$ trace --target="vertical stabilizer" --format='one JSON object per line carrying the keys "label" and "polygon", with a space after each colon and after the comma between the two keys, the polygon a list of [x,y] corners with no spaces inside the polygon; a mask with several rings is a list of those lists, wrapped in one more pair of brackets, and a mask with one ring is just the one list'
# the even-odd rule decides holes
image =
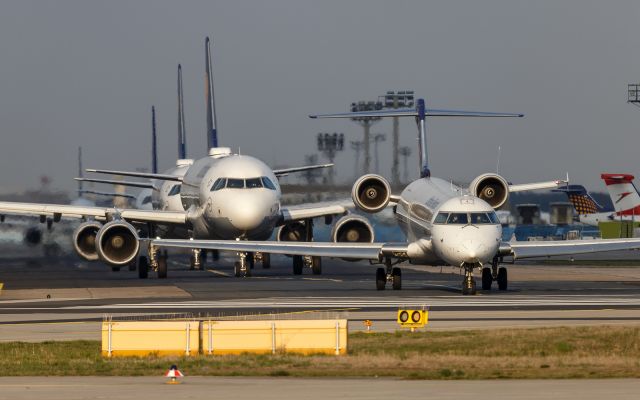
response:
{"label": "vertical stabilizer", "polygon": [[[80,145],[78,148],[78,177],[82,178],[83,177],[82,158],[82,148]],[[83,183],[80,179],[78,182],[78,194],[81,198],[83,191]]]}
{"label": "vertical stabilizer", "polygon": [[217,121],[215,107],[213,82],[211,57],[210,42],[209,36],[205,38],[205,55],[206,61],[205,84],[205,88],[207,115],[207,137],[208,149],[218,147],[217,129],[216,126]]}
{"label": "vertical stabilizer", "polygon": [[183,100],[182,70],[180,63],[178,66],[178,79],[177,83],[178,91],[178,159],[186,159],[186,135],[185,122]]}
{"label": "vertical stabilizer", "polygon": [[157,174],[158,172],[157,148],[156,122],[155,112],[155,108],[153,105],[152,108],[152,162],[152,173]]}
{"label": "vertical stabilizer", "polygon": [[629,174],[601,174],[601,178],[604,180],[616,212],[619,215],[640,215],[640,196],[636,188],[633,183],[634,176]]}

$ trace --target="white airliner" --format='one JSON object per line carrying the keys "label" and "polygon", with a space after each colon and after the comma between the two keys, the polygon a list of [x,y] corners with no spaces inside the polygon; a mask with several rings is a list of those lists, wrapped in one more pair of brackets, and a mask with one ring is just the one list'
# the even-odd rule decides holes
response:
{"label": "white airliner", "polygon": [[[212,82],[209,78],[207,83],[209,155],[186,165],[178,165],[175,170],[165,174],[104,170],[87,170],[93,172],[152,179],[164,182],[163,185],[179,185],[179,206],[175,207],[169,203],[164,210],[121,209],[106,207],[0,202],[0,214],[40,215],[41,219],[49,217],[56,222],[64,216],[86,220],[74,231],[73,240],[77,253],[87,259],[99,259],[115,267],[128,265],[136,260],[140,250],[140,238],[136,226],[146,225],[156,229],[161,227],[187,229],[189,239],[252,240],[267,240],[278,226],[283,228],[277,233],[282,240],[299,237],[305,240],[312,240],[312,218],[344,214],[347,210],[344,206],[336,204],[313,206],[307,205],[285,208],[280,206],[281,193],[277,178],[291,173],[333,166],[328,164],[273,170],[256,158],[245,155],[232,154],[229,148],[217,146]],[[303,264],[308,264],[316,274],[320,272],[320,259],[295,255],[293,259],[294,273],[301,273]],[[251,255],[241,251],[235,266],[237,276],[247,276],[250,272]],[[156,249],[149,241],[149,253],[152,265],[156,264],[159,277],[167,277],[166,258],[155,259]],[[140,277],[146,277],[149,262],[143,255],[139,264]],[[338,234],[345,221],[360,220],[356,217],[345,216],[336,223]],[[209,39],[206,38],[207,64],[210,67]],[[150,187],[148,183],[130,182],[131,186]],[[191,246],[195,253],[199,248]],[[110,183],[123,184],[117,181]]]}
{"label": "white airliner", "polygon": [[425,109],[424,100],[419,99],[416,109],[335,114],[311,117],[348,118],[355,116],[368,117],[404,116],[416,118],[418,123],[421,177],[407,186],[399,196],[391,196],[389,183],[379,175],[365,175],[356,181],[352,190],[352,198],[356,207],[368,212],[378,212],[393,203],[398,221],[407,234],[408,243],[329,243],[307,242],[283,243],[256,241],[197,240],[193,241],[161,239],[150,241],[154,247],[193,247],[250,252],[256,251],[285,254],[293,254],[352,259],[367,259],[384,264],[386,268],[378,268],[376,274],[376,288],[381,291],[389,281],[394,289],[401,289],[401,270],[394,264],[405,260],[418,264],[460,266],[465,272],[462,288],[463,294],[474,294],[476,290],[473,270],[482,268],[482,289],[489,290],[496,279],[500,290],[507,290],[507,269],[498,265],[503,257],[510,256],[514,259],[640,248],[640,239],[626,239],[526,242],[502,242],[502,228],[494,210],[506,203],[510,192],[556,187],[564,182],[554,181],[512,186],[502,177],[496,174],[483,174],[474,179],[468,188],[460,188],[447,181],[431,176],[427,162],[425,116],[514,116],[503,114],[475,113]]}

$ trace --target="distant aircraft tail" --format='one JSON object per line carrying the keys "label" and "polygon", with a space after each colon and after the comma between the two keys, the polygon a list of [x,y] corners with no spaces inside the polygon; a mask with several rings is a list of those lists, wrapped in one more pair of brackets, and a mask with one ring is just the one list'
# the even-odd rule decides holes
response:
{"label": "distant aircraft tail", "polygon": [[573,205],[579,215],[592,214],[602,212],[606,212],[607,210],[594,200],[592,196],[588,192],[584,186],[580,185],[569,185],[552,190],[554,192],[562,192],[566,194],[569,200]]}
{"label": "distant aircraft tail", "polygon": [[609,174],[604,173],[600,176],[604,180],[616,212],[619,215],[640,215],[640,196],[633,182],[634,176],[629,174]]}
{"label": "distant aircraft tail", "polygon": [[218,147],[217,124],[214,95],[213,80],[212,71],[211,54],[210,41],[209,37],[206,37],[205,42],[205,55],[206,61],[205,84],[206,107],[207,117],[207,134],[208,148],[213,148]]}

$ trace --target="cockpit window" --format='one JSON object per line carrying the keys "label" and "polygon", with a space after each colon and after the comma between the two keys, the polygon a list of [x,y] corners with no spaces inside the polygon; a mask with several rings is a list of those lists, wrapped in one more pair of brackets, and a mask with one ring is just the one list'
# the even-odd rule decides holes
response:
{"label": "cockpit window", "polygon": [[438,213],[433,223],[436,224],[445,224],[449,215],[449,213],[445,213],[442,212]]}
{"label": "cockpit window", "polygon": [[500,224],[500,222],[499,218],[495,212],[489,212],[488,215],[490,219],[491,223],[496,224]]}
{"label": "cockpit window", "polygon": [[447,224],[468,224],[468,217],[466,213],[451,213],[447,221]]}
{"label": "cockpit window", "polygon": [[225,187],[226,183],[226,179],[224,178],[218,178],[214,183],[212,186],[211,191],[217,191]]}
{"label": "cockpit window", "polygon": [[175,184],[171,189],[168,194],[168,196],[173,196],[179,194],[181,190],[181,185],[179,184]]}
{"label": "cockpit window", "polygon": [[151,203],[152,199],[152,197],[151,196],[147,196],[143,198],[142,204],[146,204]]}
{"label": "cockpit window", "polygon": [[262,177],[262,182],[265,188],[267,188],[271,190],[276,190],[276,188],[273,182],[267,177]]}
{"label": "cockpit window", "polygon": [[262,178],[248,178],[250,179],[246,179],[246,188],[250,188],[248,189],[255,188],[262,188],[263,186],[261,179]]}
{"label": "cockpit window", "polygon": [[491,222],[487,213],[470,213],[470,218],[471,224],[490,224]]}
{"label": "cockpit window", "polygon": [[229,178],[228,180],[227,178],[227,183],[226,187],[228,188],[241,189],[245,187],[245,183],[244,179],[235,179]]}

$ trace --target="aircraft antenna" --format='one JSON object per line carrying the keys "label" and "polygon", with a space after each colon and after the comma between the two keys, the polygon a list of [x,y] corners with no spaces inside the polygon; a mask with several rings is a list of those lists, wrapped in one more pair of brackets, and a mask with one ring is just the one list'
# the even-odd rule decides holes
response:
{"label": "aircraft antenna", "polygon": [[[83,177],[82,158],[82,148],[80,145],[78,148],[78,175],[81,179]],[[78,189],[79,197],[82,197],[83,191],[83,183],[82,181],[78,181]]]}
{"label": "aircraft antenna", "polygon": [[499,170],[501,154],[501,146],[498,146],[497,166],[496,167],[496,174],[499,174]]}
{"label": "aircraft antenna", "polygon": [[178,88],[178,153],[179,159],[186,159],[186,135],[185,122],[183,100],[183,95],[182,72],[181,66],[179,63],[178,68],[178,80],[177,84]]}

